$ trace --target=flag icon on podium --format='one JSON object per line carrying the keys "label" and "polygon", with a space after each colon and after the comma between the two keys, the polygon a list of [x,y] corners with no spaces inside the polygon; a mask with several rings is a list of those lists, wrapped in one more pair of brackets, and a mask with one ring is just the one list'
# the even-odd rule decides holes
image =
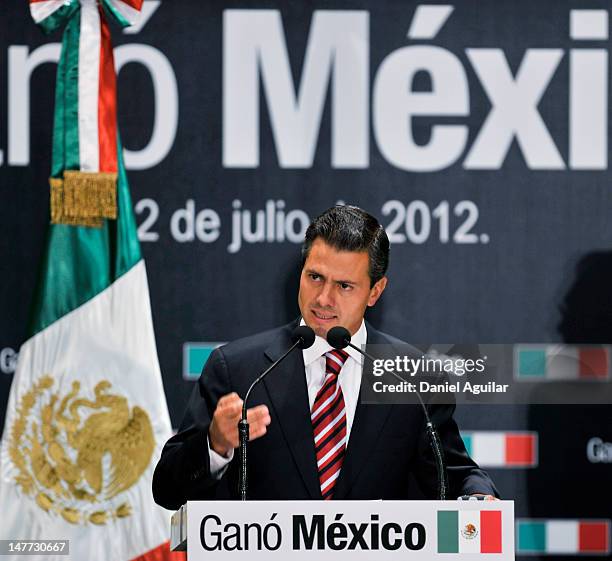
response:
{"label": "flag icon on podium", "polygon": [[493,510],[472,511],[442,510],[437,513],[437,553],[502,553],[502,512]]}

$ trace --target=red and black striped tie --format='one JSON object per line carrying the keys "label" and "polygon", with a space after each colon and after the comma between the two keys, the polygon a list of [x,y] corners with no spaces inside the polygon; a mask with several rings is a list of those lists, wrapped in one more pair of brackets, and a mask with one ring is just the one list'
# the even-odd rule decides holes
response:
{"label": "red and black striped tie", "polygon": [[341,369],[349,354],[342,350],[332,350],[324,355],[326,359],[326,376],[324,382],[315,399],[311,412],[318,472],[323,499],[328,500],[332,498],[337,479],[340,473],[345,453],[347,436],[345,405],[343,394],[338,379]]}

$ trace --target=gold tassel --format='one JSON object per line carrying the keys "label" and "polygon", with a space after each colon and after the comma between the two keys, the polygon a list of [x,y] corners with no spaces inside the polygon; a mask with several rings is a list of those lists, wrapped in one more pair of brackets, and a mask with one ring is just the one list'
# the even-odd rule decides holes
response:
{"label": "gold tassel", "polygon": [[91,218],[111,218],[116,219],[117,215],[116,188],[117,173],[94,173],[66,170],[64,174],[64,213],[68,216]]}
{"label": "gold tassel", "polygon": [[51,177],[49,180],[50,188],[50,198],[51,222],[55,224],[62,223],[63,213],[63,180],[59,178],[55,178]]}
{"label": "gold tassel", "polygon": [[66,170],[63,179],[55,178],[50,178],[51,196],[51,223],[98,227],[102,226],[104,218],[116,219],[117,215],[116,185],[117,173],[93,172],[86,172]]}

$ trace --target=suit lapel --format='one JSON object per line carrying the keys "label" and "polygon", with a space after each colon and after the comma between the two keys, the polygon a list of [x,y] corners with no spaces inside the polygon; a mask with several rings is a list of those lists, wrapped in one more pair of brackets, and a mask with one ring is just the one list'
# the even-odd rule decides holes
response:
{"label": "suit lapel", "polygon": [[[360,393],[356,408],[355,415],[346,454],[334,493],[334,499],[345,499],[363,467],[372,453],[372,449],[378,438],[391,411],[391,406],[381,405],[364,405],[361,400],[362,386],[360,386]],[[376,331],[371,325],[367,324],[367,344],[382,344],[389,343],[380,332]]]}
{"label": "suit lapel", "polygon": [[[272,372],[263,381],[280,425],[281,430],[308,491],[312,499],[320,499],[321,495],[317,469],[312,427],[310,416],[309,403],[303,356],[300,350],[296,349],[279,365],[277,372]],[[271,361],[277,360],[291,345],[290,334],[291,330],[289,326],[271,347],[264,352]]]}

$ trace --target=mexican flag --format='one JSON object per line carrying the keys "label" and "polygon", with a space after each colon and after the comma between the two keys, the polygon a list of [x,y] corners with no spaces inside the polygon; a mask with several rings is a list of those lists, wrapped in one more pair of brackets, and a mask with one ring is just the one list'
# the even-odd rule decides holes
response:
{"label": "mexican flag", "polygon": [[[27,559],[142,561],[169,559],[169,513],[154,504],[151,489],[152,474],[162,445],[172,433],[156,350],[145,265],[142,260],[119,139],[116,133],[114,72],[108,30],[103,9],[95,2],[64,0],[60,2],[32,2],[34,15],[49,26],[68,21],[57,75],[52,178],[63,183],[66,170],[84,174],[67,191],[83,212],[57,213],[50,229],[35,301],[31,336],[22,346],[10,394],[0,452],[0,486],[1,538],[13,540],[68,540],[69,556],[47,553],[39,557],[29,553]],[[80,90],[91,96],[91,84],[77,71],[84,58],[97,60],[99,72],[94,90],[106,99],[96,105],[97,122],[93,124],[81,102]],[[92,192],[100,194],[117,219],[96,213],[95,196],[84,202]],[[91,142],[93,128],[99,140],[96,165],[92,168],[92,155],[96,148]],[[90,170],[82,168],[82,158],[88,158]]]}
{"label": "mexican flag", "polygon": [[609,556],[611,550],[610,539],[610,531],[612,524],[611,519],[517,519],[516,524],[517,548],[516,552],[520,555],[599,555]]}
{"label": "mexican flag", "polygon": [[598,345],[550,345],[522,344],[515,347],[515,377],[518,381],[537,382],[556,382],[571,381],[590,382],[607,381],[611,378],[609,363],[610,347]]}
{"label": "mexican flag", "polygon": [[438,553],[502,553],[502,515],[501,511],[488,510],[474,511],[443,510],[437,513],[437,537]]}
{"label": "mexican flag", "polygon": [[470,456],[480,466],[484,468],[498,467],[511,468],[519,468],[538,467],[538,433],[533,431],[462,431],[461,435],[467,451]]}

